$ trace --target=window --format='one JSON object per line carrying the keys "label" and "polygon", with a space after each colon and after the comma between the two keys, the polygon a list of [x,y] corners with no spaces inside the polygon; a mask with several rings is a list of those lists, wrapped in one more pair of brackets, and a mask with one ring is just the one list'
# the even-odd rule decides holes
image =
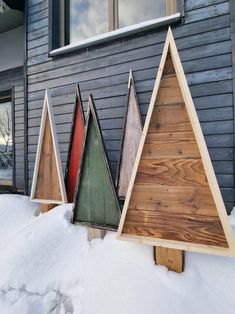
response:
{"label": "window", "polygon": [[65,44],[73,43],[120,28],[126,27],[135,24],[145,21],[154,19],[175,13],[177,8],[176,4],[176,0],[70,0],[65,2],[65,34],[66,32]]}
{"label": "window", "polygon": [[12,116],[12,108],[11,91],[7,91],[5,92],[0,92],[0,186],[13,186],[13,149]]}

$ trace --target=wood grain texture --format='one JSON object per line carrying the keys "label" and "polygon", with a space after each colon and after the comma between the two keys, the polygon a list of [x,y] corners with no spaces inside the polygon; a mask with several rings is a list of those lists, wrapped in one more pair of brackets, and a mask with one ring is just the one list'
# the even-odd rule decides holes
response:
{"label": "wood grain texture", "polygon": [[178,250],[167,248],[162,247],[158,246],[159,247],[154,247],[154,253],[153,251],[155,263],[158,265],[162,265],[167,267],[170,270],[179,273],[183,272],[184,268],[184,253],[182,250]]}
{"label": "wood grain texture", "polygon": [[141,235],[147,237],[171,240],[208,245],[212,245],[225,248],[228,248],[228,244],[225,238],[223,229],[219,217],[200,215],[185,214],[162,212],[157,212],[146,210],[135,210],[129,209],[126,218],[125,224],[123,230],[123,234]]}
{"label": "wood grain texture", "polygon": [[139,145],[140,140],[142,133],[142,124],[140,112],[133,78],[131,71],[130,70],[129,79],[128,96],[128,100],[126,108],[126,116],[123,135],[121,150],[121,155],[118,167],[117,174],[118,175],[117,184],[118,196],[124,198],[126,195],[127,189],[129,184],[134,163]]}
{"label": "wood grain texture", "polygon": [[42,143],[41,152],[38,170],[37,180],[35,192],[35,198],[37,199],[62,201],[61,193],[60,189],[58,173],[56,165],[55,153],[52,138],[50,123],[48,113],[46,115],[45,128]]}
{"label": "wood grain texture", "polygon": [[168,240],[180,244],[177,248],[182,249],[190,244],[191,248],[200,251],[200,245],[209,251],[209,247],[213,247],[212,252],[221,249],[233,250],[234,248],[229,227],[221,197],[208,153],[182,67],[171,31],[169,30],[158,73],[139,148],[124,207],[118,232],[119,237],[143,239],[143,243],[149,244],[146,239],[151,239],[151,244],[158,240],[165,240],[165,247]]}
{"label": "wood grain texture", "polygon": [[148,185],[171,186],[175,186],[204,187],[208,187],[208,184],[202,162],[200,159],[155,159],[151,158],[151,160],[141,160],[136,178],[136,184]]}

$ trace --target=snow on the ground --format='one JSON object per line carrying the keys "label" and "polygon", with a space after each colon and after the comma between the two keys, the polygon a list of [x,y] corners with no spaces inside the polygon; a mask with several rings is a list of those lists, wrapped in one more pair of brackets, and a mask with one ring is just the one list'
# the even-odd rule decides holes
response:
{"label": "snow on the ground", "polygon": [[[46,214],[37,216],[37,204],[29,202],[27,197],[11,195],[0,195],[0,314],[42,314],[50,313],[116,314],[233,314],[235,307],[235,259],[233,258],[186,252],[185,271],[181,274],[167,271],[164,266],[155,266],[153,260],[152,247],[131,243],[116,240],[116,233],[108,232],[103,240],[87,241],[86,227],[77,226],[70,224],[71,210],[71,204],[59,206]],[[230,219],[235,227],[235,211]]]}

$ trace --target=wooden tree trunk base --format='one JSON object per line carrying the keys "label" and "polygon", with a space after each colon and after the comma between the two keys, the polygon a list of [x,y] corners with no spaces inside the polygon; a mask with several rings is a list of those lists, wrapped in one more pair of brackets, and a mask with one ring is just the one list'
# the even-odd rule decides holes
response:
{"label": "wooden tree trunk base", "polygon": [[106,231],[105,230],[91,227],[88,227],[88,241],[92,241],[90,240],[96,239],[98,238],[103,239],[106,233]]}
{"label": "wooden tree trunk base", "polygon": [[40,211],[41,213],[45,213],[57,206],[56,204],[47,204],[41,203],[40,206]]}
{"label": "wooden tree trunk base", "polygon": [[157,247],[154,247],[154,256],[155,264],[157,265],[161,265],[166,266],[169,270],[174,271],[179,273],[183,272],[184,268],[184,251],[175,249],[160,247],[161,246]]}

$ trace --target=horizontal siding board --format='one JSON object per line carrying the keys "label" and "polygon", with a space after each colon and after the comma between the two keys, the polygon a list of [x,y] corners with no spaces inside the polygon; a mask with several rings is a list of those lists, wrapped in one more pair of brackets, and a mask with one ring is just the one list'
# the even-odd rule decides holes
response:
{"label": "horizontal siding board", "polygon": [[229,4],[227,0],[226,2],[220,3],[219,4],[201,8],[191,11],[187,12],[186,21],[186,23],[190,23],[193,22],[208,19],[217,16],[227,14],[229,14]]}
{"label": "horizontal siding board", "polygon": [[29,41],[28,44],[28,49],[37,48],[35,47],[41,46],[47,44],[48,44],[48,36],[45,36],[38,38],[34,40]]}
{"label": "horizontal siding board", "polygon": [[186,4],[186,10],[188,11],[204,7],[208,6],[213,5],[224,2],[226,0],[195,0],[197,1],[193,0],[187,0],[185,6]]}
{"label": "horizontal siding board", "polygon": [[29,24],[28,27],[28,32],[31,32],[36,31],[47,26],[48,26],[48,18],[43,18],[45,19],[42,19],[33,23]]}
{"label": "horizontal siding board", "polygon": [[46,18],[48,18],[48,11],[47,6],[45,9],[41,10],[38,11],[33,13],[34,14],[28,14],[28,24],[31,24],[38,21],[39,20]]}
{"label": "horizontal siding board", "polygon": [[207,145],[209,148],[216,147],[233,147],[234,145],[234,135],[232,134],[223,134],[221,135],[211,135],[205,136],[205,138]]}
{"label": "horizontal siding board", "polygon": [[233,161],[213,161],[213,166],[216,173],[221,174],[233,174],[234,176],[234,168]]}
{"label": "horizontal siding board", "polygon": [[48,44],[47,44],[31,49],[28,50],[28,57],[31,58],[39,55],[44,54],[48,52]]}

